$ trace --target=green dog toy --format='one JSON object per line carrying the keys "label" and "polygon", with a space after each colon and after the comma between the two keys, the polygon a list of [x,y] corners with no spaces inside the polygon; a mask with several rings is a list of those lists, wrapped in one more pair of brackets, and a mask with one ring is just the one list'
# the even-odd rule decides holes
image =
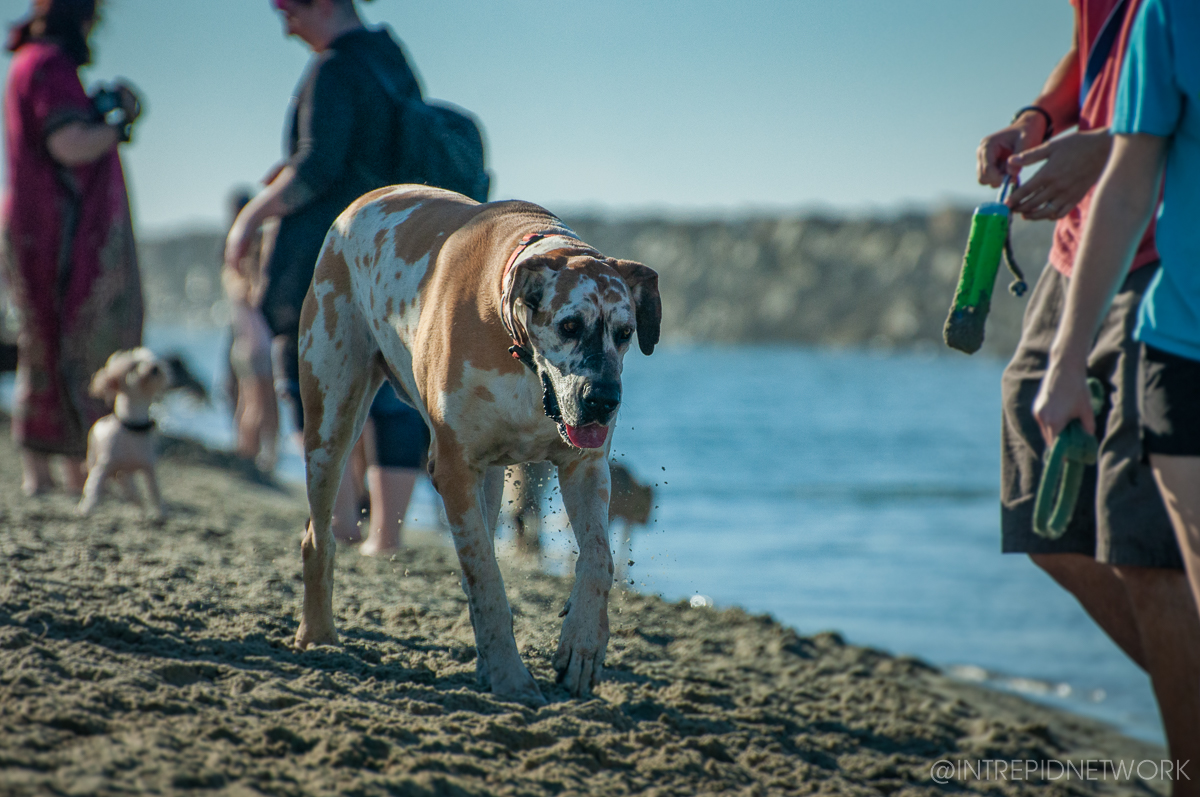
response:
{"label": "green dog toy", "polygon": [[1009,268],[1016,279],[1008,289],[1016,296],[1021,297],[1027,288],[1024,278],[1013,257],[1010,234],[1010,210],[1004,202],[1012,181],[1006,176],[996,202],[985,203],[977,207],[973,216],[967,247],[953,303],[944,328],[944,340],[949,347],[971,354],[980,349],[984,339],[984,327],[989,310],[996,277],[1002,256],[1006,257]]}
{"label": "green dog toy", "polygon": [[[1064,534],[1074,512],[1086,467],[1097,463],[1098,445],[1096,438],[1084,430],[1080,421],[1076,419],[1068,424],[1055,440],[1046,457],[1043,471],[1036,498],[1033,524],[1034,532],[1043,538],[1055,540]],[[1103,405],[1105,391],[1098,380],[1091,377],[1088,381],[1093,412],[1098,414]]]}

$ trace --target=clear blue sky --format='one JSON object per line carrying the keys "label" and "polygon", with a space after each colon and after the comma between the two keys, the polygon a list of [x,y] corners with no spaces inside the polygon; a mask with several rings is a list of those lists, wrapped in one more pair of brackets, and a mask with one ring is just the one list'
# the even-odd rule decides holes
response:
{"label": "clear blue sky", "polygon": [[[1007,122],[1013,110],[1029,102],[1071,40],[1071,8],[1066,0],[671,0],[438,0],[379,0],[361,5],[369,22],[387,22],[402,40],[431,97],[454,101],[479,115],[487,132],[494,198],[521,197],[563,213],[584,209],[718,213],[823,207],[853,212],[976,200],[985,195],[973,181],[974,148],[981,136]],[[92,38],[97,61],[85,74],[85,84],[124,75],[145,93],[148,111],[125,155],[138,224],[143,232],[222,224],[224,198],[232,185],[256,181],[280,156],[284,111],[309,54],[299,41],[285,39],[269,0],[107,0],[104,24]],[[23,16],[28,0],[0,0],[0,22]]]}

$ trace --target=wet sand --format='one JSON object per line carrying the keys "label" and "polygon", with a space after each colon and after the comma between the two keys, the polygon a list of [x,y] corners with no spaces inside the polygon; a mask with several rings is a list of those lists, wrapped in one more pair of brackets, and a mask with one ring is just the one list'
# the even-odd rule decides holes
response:
{"label": "wet sand", "polygon": [[365,559],[350,547],[339,550],[334,607],[343,644],[300,653],[291,648],[301,597],[299,541],[307,510],[298,491],[253,483],[221,465],[226,459],[180,447],[158,467],[170,515],[158,524],[111,497],[88,520],[75,517],[73,502],[61,494],[29,500],[20,495],[18,458],[6,434],[0,434],[0,794],[457,795],[646,795],[839,793],[856,795],[1166,793],[1162,782],[954,779],[942,786],[930,779],[930,765],[939,760],[1164,759],[1161,748],[1124,738],[1106,726],[943,677],[921,661],[845,644],[834,632],[804,637],[765,616],[672,603],[631,592],[613,591],[607,677],[594,700],[572,701],[555,683],[550,661],[569,584],[517,561],[503,561],[519,647],[551,704],[537,711],[495,699],[477,686],[471,629],[452,551],[436,534],[410,535],[411,546],[390,561]]}

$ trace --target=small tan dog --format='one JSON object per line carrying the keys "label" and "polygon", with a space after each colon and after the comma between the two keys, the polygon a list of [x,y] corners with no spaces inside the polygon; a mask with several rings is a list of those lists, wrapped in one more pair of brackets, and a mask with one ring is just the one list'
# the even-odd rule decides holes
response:
{"label": "small tan dog", "polygon": [[[540,535],[542,503],[553,476],[550,462],[511,465],[509,475],[513,490],[511,521],[515,529],[516,547],[521,554],[540,558],[542,551]],[[653,489],[649,484],[641,482],[630,470],[614,459],[609,459],[611,494],[609,504],[609,526],[611,532],[615,521],[621,521],[616,551],[623,552],[615,561],[615,572],[619,581],[626,570],[624,554],[629,552],[633,528],[645,526],[649,522],[653,501]]]}
{"label": "small tan dog", "polygon": [[98,503],[104,482],[111,476],[121,481],[128,500],[138,501],[132,475],[140,471],[144,474],[150,510],[154,517],[163,516],[163,506],[154,470],[156,456],[153,421],[148,414],[152,403],[164,394],[170,383],[170,372],[166,364],[145,347],[114,353],[94,376],[90,388],[90,394],[113,404],[114,412],[98,420],[89,432],[87,456],[88,474],[78,512],[87,515]]}

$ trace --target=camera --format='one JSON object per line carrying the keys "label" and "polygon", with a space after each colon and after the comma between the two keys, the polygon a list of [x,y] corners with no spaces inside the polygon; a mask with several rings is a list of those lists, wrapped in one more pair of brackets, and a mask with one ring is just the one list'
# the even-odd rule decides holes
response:
{"label": "camera", "polygon": [[121,87],[117,84],[101,84],[90,97],[93,110],[97,117],[107,124],[117,129],[119,133],[121,141],[126,142],[130,140],[132,124],[137,115],[140,105],[135,96],[135,109],[132,115],[124,108]]}
{"label": "camera", "polygon": [[109,124],[122,124],[128,121],[126,112],[122,104],[122,98],[120,90],[114,86],[100,85],[93,94],[91,98],[92,107],[96,114]]}

